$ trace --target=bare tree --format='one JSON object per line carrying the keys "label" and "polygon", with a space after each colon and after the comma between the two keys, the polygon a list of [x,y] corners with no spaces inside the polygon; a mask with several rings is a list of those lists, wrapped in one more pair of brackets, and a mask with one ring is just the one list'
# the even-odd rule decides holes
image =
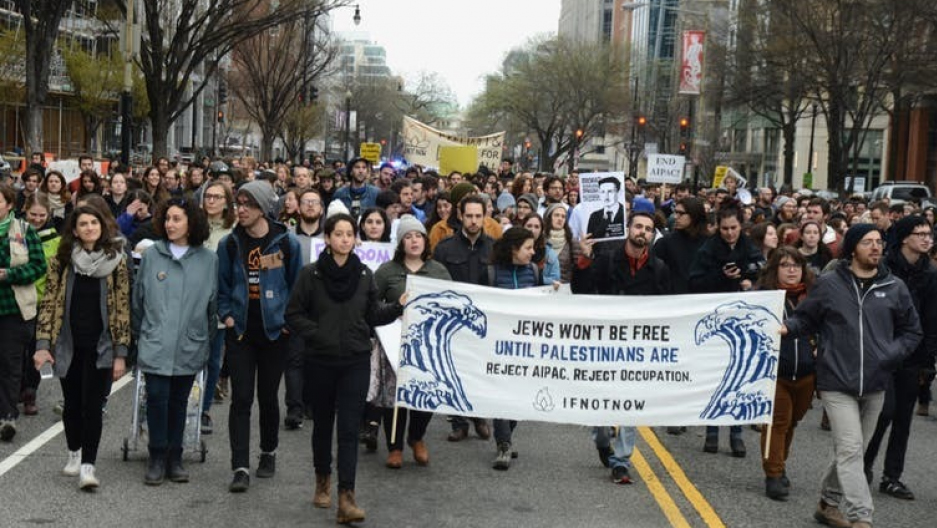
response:
{"label": "bare tree", "polygon": [[476,99],[469,113],[476,116],[486,114],[523,123],[529,133],[537,138],[542,152],[540,168],[550,170],[561,155],[571,155],[576,148],[588,142],[591,138],[604,136],[612,116],[623,115],[627,109],[629,100],[623,63],[618,53],[607,45],[574,43],[563,39],[554,38],[547,40],[533,41],[517,53],[511,53],[499,73],[488,76],[485,91]]}
{"label": "bare tree", "polygon": [[434,125],[450,110],[456,107],[456,97],[450,88],[438,73],[421,71],[414,80],[406,83],[407,85],[399,88],[400,95],[397,107],[404,114],[430,125]]}
{"label": "bare tree", "polygon": [[15,0],[15,4],[23,19],[26,45],[26,110],[27,116],[25,125],[27,149],[31,152],[43,152],[42,110],[47,100],[51,61],[55,42],[59,34],[59,25],[67,9],[72,5],[72,1],[60,0]]}
{"label": "bare tree", "polygon": [[300,163],[304,154],[304,148],[306,141],[322,131],[325,119],[325,107],[320,104],[310,104],[306,105],[298,105],[286,115],[278,132],[280,138],[283,143],[289,158]]}
{"label": "bare tree", "polygon": [[299,111],[301,106],[310,103],[312,87],[331,66],[337,54],[337,48],[331,44],[327,36],[309,38],[309,29],[315,27],[315,21],[310,17],[300,17],[277,26],[276,31],[264,31],[238,45],[232,53],[233,70],[228,76],[230,88],[242,103],[245,111],[258,125],[262,134],[261,159],[270,159],[274,140],[283,133],[284,120],[289,113]]}
{"label": "bare tree", "polygon": [[[143,5],[143,29],[139,65],[144,75],[149,103],[154,156],[166,155],[169,127],[197,98],[217,71],[222,59],[241,43],[286,22],[297,19],[310,10],[322,14],[338,6],[348,4],[350,0],[283,0],[276,2],[261,0],[140,0]],[[124,6],[127,0],[117,0]]]}

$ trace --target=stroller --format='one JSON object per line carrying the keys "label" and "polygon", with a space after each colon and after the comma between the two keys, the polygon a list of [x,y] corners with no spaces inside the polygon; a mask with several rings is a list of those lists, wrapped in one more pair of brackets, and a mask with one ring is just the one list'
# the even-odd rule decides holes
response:
{"label": "stroller", "polygon": [[[185,427],[183,442],[183,452],[196,454],[200,463],[205,463],[207,456],[207,445],[201,437],[200,419],[201,415],[203,391],[206,375],[203,369],[196,376],[188,398]],[[135,380],[132,420],[130,436],[124,438],[122,448],[122,461],[128,461],[131,452],[136,452],[142,442],[145,446],[146,440],[142,437],[147,435],[146,417],[146,389],[145,378],[137,367],[133,373]]]}

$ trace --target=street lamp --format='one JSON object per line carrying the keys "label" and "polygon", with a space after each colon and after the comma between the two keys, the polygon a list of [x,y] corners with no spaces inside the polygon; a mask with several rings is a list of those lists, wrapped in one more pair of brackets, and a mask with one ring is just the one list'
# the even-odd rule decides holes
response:
{"label": "street lamp", "polygon": [[361,19],[360,8],[358,4],[355,5],[355,10],[353,18],[354,23],[356,26],[360,25]]}
{"label": "street lamp", "polygon": [[343,154],[346,160],[350,159],[349,149],[350,137],[350,112],[352,93],[350,89],[346,91],[345,98],[345,104],[346,108],[345,117],[344,146]]}
{"label": "street lamp", "polygon": [[[808,162],[807,172],[812,175],[813,168],[814,148],[815,133],[818,110],[818,105],[815,101],[812,106],[811,132],[809,146]],[[784,182],[788,184],[793,182]]]}

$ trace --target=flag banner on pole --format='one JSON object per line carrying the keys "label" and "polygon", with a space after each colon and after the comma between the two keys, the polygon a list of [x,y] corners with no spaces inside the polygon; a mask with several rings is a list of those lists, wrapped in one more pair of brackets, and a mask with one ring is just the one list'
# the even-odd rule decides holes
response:
{"label": "flag banner on pole", "polygon": [[679,94],[698,95],[701,93],[703,71],[705,31],[684,31],[683,36],[682,59],[679,83]]}
{"label": "flag banner on pole", "polygon": [[440,148],[447,146],[473,146],[477,148],[477,162],[473,171],[483,164],[496,171],[502,158],[502,147],[504,143],[504,132],[484,136],[472,137],[459,136],[445,133],[415,119],[405,116],[403,121],[402,134],[404,145],[404,156],[410,164],[417,164],[427,167],[441,168]]}
{"label": "flag banner on pole", "polygon": [[408,408],[465,416],[593,425],[726,425],[771,422],[774,403],[783,298],[782,291],[650,297],[586,296],[536,296],[514,291],[408,276],[409,299],[402,321],[402,339],[397,377],[397,404]]}

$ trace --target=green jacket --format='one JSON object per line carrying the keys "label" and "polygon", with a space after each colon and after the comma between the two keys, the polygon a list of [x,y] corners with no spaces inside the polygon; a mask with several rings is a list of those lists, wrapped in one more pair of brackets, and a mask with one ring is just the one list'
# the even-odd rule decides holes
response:
{"label": "green jacket", "polygon": [[452,280],[446,267],[431,259],[424,262],[423,267],[415,273],[410,271],[403,265],[392,260],[382,264],[375,273],[375,281],[377,285],[379,298],[386,302],[396,302],[406,290],[407,275],[411,274],[424,277],[445,280]]}
{"label": "green jacket", "polygon": [[161,239],[144,253],[134,285],[132,300],[132,330],[137,342],[139,368],[145,373],[167,376],[192,375],[198,373],[207,363],[211,340],[217,329],[217,254],[203,246],[192,247],[178,260],[173,258],[167,241]]}
{"label": "green jacket", "polygon": [[11,268],[11,241],[8,235],[0,238],[0,269],[7,269],[7,279],[0,282],[0,315],[21,315],[20,308],[16,300],[12,285],[24,285],[33,284],[46,273],[46,261],[40,239],[35,230],[27,224],[25,240],[13,241],[13,243],[26,244],[28,252],[28,263]]}

